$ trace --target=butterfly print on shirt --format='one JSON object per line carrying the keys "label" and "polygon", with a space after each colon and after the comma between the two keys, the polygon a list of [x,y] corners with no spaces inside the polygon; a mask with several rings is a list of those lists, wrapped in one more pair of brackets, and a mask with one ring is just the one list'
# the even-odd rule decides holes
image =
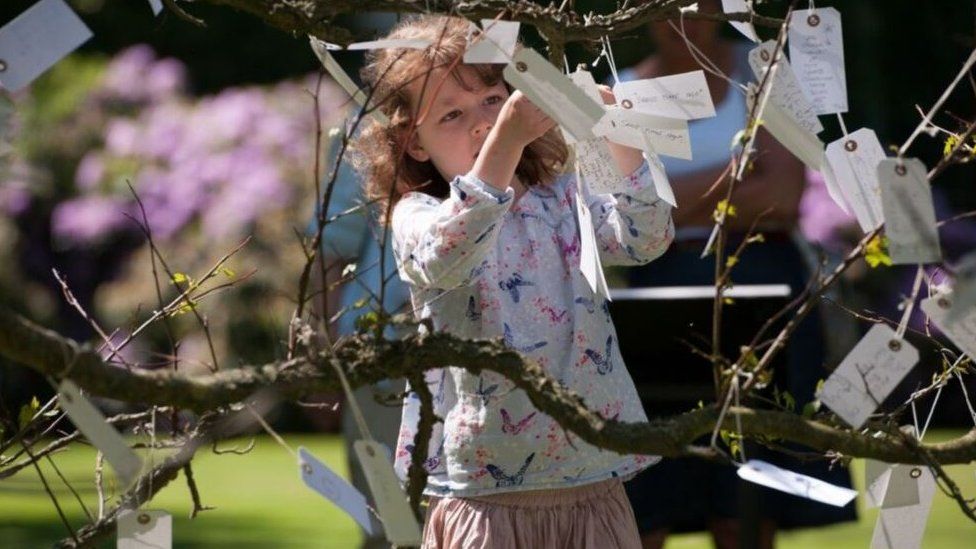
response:
{"label": "butterfly print on shirt", "polygon": [[477,306],[476,301],[474,296],[469,296],[467,308],[465,314],[470,321],[475,322],[481,319],[482,315],[479,307]]}
{"label": "butterfly print on shirt", "polygon": [[528,456],[518,472],[512,475],[507,475],[502,469],[495,465],[489,463],[485,467],[486,469],[496,481],[496,487],[508,487],[521,485],[524,481],[524,475],[530,464],[534,458],[535,454],[534,452]]}
{"label": "butterfly print on shirt", "polygon": [[498,283],[500,289],[508,291],[514,303],[520,303],[520,293],[519,288],[526,286],[535,286],[531,281],[524,280],[521,274],[516,272],[509,278]]}
{"label": "butterfly print on shirt", "polygon": [[593,361],[597,368],[597,372],[601,375],[605,375],[613,370],[613,365],[611,359],[613,336],[611,335],[606,339],[605,353],[601,355],[598,351],[587,348],[583,352]]}
{"label": "butterfly print on shirt", "polygon": [[513,423],[509,413],[506,409],[502,408],[500,411],[503,422],[502,429],[503,433],[516,435],[522,432],[529,424],[536,414],[538,412],[533,412],[528,415],[516,423]]}
{"label": "butterfly print on shirt", "polygon": [[[446,438],[445,436],[441,441],[439,448],[435,454],[425,459],[423,465],[425,469],[428,473],[432,473],[441,465],[443,458],[444,446]],[[407,444],[403,448],[412,455],[414,448],[414,444]]]}
{"label": "butterfly print on shirt", "polygon": [[508,324],[503,322],[503,336],[504,344],[508,347],[523,353],[528,353],[534,351],[547,345],[549,343],[545,340],[526,345],[521,346],[515,344],[514,337]]}
{"label": "butterfly print on shirt", "polygon": [[487,406],[493,393],[499,388],[499,384],[494,384],[484,388],[484,378],[479,378],[479,384],[477,389],[476,394],[482,398],[483,404]]}

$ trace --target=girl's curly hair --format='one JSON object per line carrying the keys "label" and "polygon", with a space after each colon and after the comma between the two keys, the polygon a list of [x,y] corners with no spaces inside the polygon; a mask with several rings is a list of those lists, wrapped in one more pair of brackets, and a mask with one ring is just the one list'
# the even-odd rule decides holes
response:
{"label": "girl's curly hair", "polygon": [[[354,165],[363,176],[367,199],[376,203],[384,222],[402,195],[411,191],[420,191],[442,199],[449,194],[449,186],[430,161],[420,162],[404,152],[419,113],[412,112],[407,87],[413,81],[424,78],[436,68],[455,66],[451,73],[460,85],[466,86],[458,70],[463,66],[473,69],[484,85],[491,86],[502,80],[503,64],[480,64],[462,65],[461,61],[466,47],[470,23],[462,18],[425,15],[403,20],[387,35],[386,39],[424,39],[432,44],[425,49],[389,48],[370,51],[361,74],[371,94],[368,108],[377,108],[389,118],[391,124],[385,125],[372,118],[364,119],[365,126],[353,143]],[[525,184],[550,184],[564,167],[568,156],[567,147],[558,131],[554,128],[526,147],[515,172]]]}

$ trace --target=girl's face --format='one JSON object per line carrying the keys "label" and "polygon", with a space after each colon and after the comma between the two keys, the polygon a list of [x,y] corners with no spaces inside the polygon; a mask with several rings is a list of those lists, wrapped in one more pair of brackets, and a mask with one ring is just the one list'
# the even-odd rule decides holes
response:
{"label": "girl's face", "polygon": [[[444,68],[436,69],[431,73],[424,88],[424,77],[416,79],[407,89],[411,102],[412,111],[422,118],[407,146],[407,153],[416,160],[422,162],[430,161],[447,182],[471,170],[484,142],[509,94],[502,80],[491,86],[484,85],[474,69],[461,65],[455,70],[461,81]],[[423,105],[418,104],[423,96]]]}

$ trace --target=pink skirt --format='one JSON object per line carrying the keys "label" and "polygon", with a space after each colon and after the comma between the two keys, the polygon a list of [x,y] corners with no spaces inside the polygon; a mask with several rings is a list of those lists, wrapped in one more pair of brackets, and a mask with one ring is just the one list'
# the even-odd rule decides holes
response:
{"label": "pink skirt", "polygon": [[615,478],[605,481],[571,488],[508,493],[470,498],[445,498],[431,497],[423,534],[423,549],[512,549],[559,548],[610,549],[615,548],[640,549],[641,545],[634,515],[620,479]]}

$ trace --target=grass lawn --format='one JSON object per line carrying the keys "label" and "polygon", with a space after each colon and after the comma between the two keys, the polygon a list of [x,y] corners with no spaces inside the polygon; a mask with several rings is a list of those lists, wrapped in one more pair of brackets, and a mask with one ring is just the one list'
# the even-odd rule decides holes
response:
{"label": "grass lawn", "polygon": [[[164,508],[174,515],[174,546],[190,548],[215,547],[298,547],[349,548],[358,546],[359,534],[355,523],[334,506],[306,488],[300,481],[295,458],[268,437],[258,437],[254,451],[246,455],[215,455],[205,450],[193,463],[203,503],[218,508],[203,513],[192,521],[187,517],[190,509],[189,494],[182,476],[161,491],[149,508]],[[0,549],[46,547],[67,534],[33,469],[25,469],[12,478],[0,481]],[[781,549],[845,548],[868,548],[877,510],[865,510],[861,501],[861,521],[847,525],[779,534],[778,545]],[[976,547],[976,524],[968,521],[953,501],[938,492],[922,546],[926,549]],[[55,463],[79,491],[86,504],[94,506],[95,496],[92,475],[94,452],[87,448],[78,447],[56,456]],[[290,436],[285,437],[293,447],[304,446],[343,475],[347,474],[341,440],[336,436]],[[42,469],[54,489],[73,527],[80,527],[85,521],[79,504],[58,479],[50,465],[44,462]],[[967,496],[976,497],[976,480],[973,465],[949,467],[949,472]],[[711,547],[705,535],[673,536],[667,543],[667,549],[686,549]],[[863,488],[863,465],[857,462],[854,468],[856,485]],[[934,431],[930,440],[946,438],[954,433]],[[114,541],[108,541],[102,547],[115,547]]]}

